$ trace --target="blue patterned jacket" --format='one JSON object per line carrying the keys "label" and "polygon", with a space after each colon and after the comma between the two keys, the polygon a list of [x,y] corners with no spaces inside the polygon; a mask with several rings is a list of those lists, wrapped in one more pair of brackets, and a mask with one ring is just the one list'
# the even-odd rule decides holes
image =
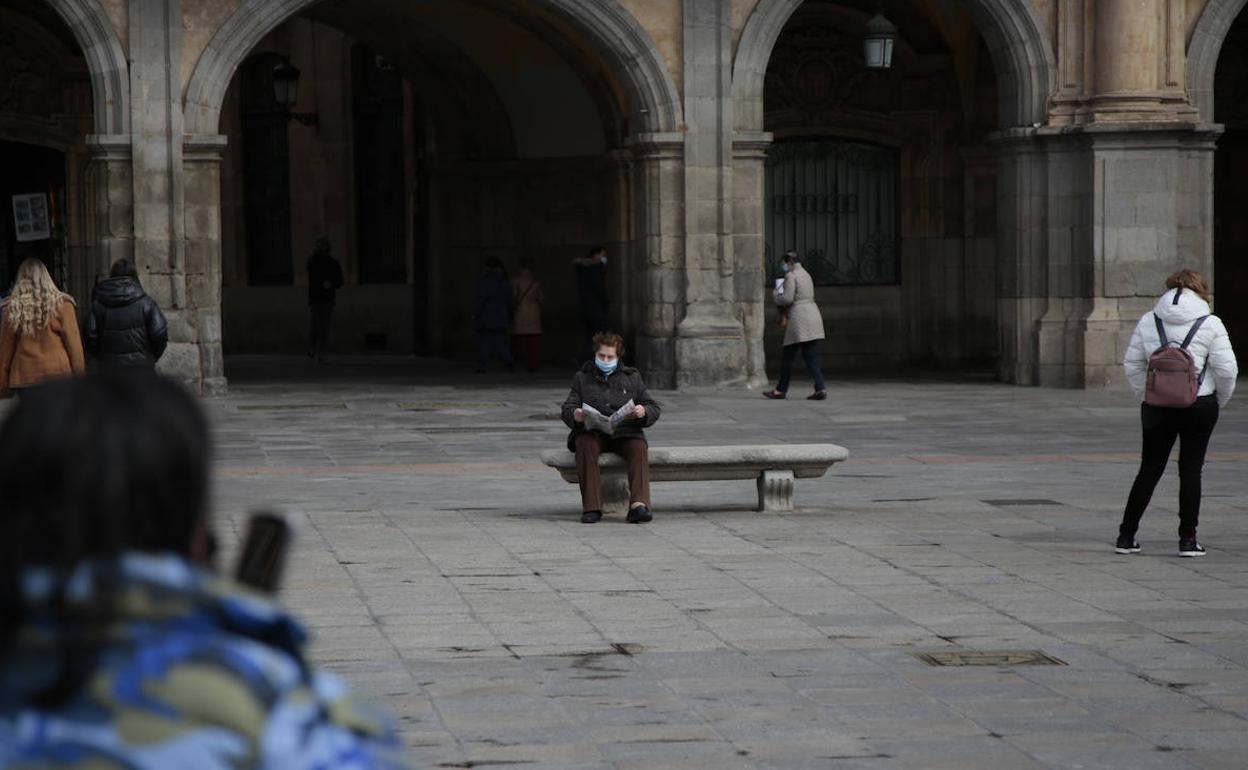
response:
{"label": "blue patterned jacket", "polygon": [[[300,654],[307,637],[301,627],[272,603],[170,555],[128,554],[119,561],[114,616],[108,624],[108,639],[83,687],[52,711],[33,708],[29,700],[57,677],[62,664],[54,625],[46,609],[54,590],[50,573],[36,569],[23,574],[22,587],[30,618],[0,665],[0,769],[31,770],[54,767],[131,770],[239,770],[243,768],[398,770],[407,767],[388,720],[354,701],[339,680],[309,668]],[[64,600],[71,606],[90,603],[99,568],[84,564],[68,580]]]}

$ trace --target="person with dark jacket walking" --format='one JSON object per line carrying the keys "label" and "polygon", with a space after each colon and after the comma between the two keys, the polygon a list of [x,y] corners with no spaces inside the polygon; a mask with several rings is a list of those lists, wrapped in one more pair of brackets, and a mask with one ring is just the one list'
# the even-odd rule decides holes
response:
{"label": "person with dark jacket walking", "polygon": [[478,286],[475,322],[479,343],[478,373],[484,372],[491,351],[495,352],[503,362],[508,371],[514,371],[514,362],[507,338],[507,332],[511,322],[511,316],[514,300],[512,287],[501,261],[492,257],[487,259]]}
{"label": "person with dark jacket walking", "polygon": [[[587,255],[573,260],[581,320],[584,326],[587,340],[591,340],[597,334],[607,330],[609,323],[609,304],[606,283],[607,252],[605,246],[594,246]],[[590,354],[592,359],[595,354],[591,347]]]}
{"label": "person with dark jacket walking", "polygon": [[[622,336],[613,332],[600,332],[594,336],[595,358],[575,373],[571,389],[561,409],[561,417],[571,430],[567,443],[569,451],[575,452],[582,503],[581,523],[596,523],[601,520],[603,504],[599,458],[603,450],[620,455],[627,462],[630,497],[628,523],[651,522],[649,484],[648,446],[643,429],[653,425],[660,417],[661,405],[650,397],[638,369],[621,365],[620,360],[624,350]],[[586,429],[583,403],[610,417],[630,400],[634,403],[632,415],[617,426],[612,435]]]}
{"label": "person with dark jacket walking", "polygon": [[341,266],[331,253],[331,243],[328,237],[321,236],[316,239],[313,254],[307,259],[308,289],[310,316],[310,327],[308,357],[323,362],[328,343],[330,323],[336,299],[336,291],[344,285],[344,276]]}
{"label": "person with dark jacket walking", "polygon": [[168,337],[167,321],[158,305],[142,288],[133,262],[124,258],[116,261],[110,270],[110,277],[100,282],[93,291],[92,306],[85,322],[84,340],[87,351],[99,365],[153,368],[166,349]]}

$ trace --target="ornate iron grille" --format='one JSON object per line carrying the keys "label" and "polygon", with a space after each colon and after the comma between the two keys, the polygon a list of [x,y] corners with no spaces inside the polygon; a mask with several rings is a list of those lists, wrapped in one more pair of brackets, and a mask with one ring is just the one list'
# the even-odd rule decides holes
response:
{"label": "ornate iron grille", "polygon": [[770,279],[780,275],[779,258],[790,249],[798,252],[817,285],[886,285],[898,282],[897,257],[897,190],[898,164],[896,151],[882,147],[833,139],[789,141],[774,144],[767,157],[765,187],[766,242],[767,273]]}

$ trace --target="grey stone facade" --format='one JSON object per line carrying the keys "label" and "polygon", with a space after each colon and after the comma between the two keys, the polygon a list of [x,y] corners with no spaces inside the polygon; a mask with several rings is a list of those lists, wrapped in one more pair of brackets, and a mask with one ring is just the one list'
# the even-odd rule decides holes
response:
{"label": "grey stone facade", "polygon": [[[1214,0],[1193,20],[1172,0],[1156,21],[1154,48],[1110,52],[1107,31],[1126,7],[1111,1],[1093,10],[1076,1],[966,0],[974,33],[982,37],[995,73],[999,125],[991,144],[995,159],[967,152],[961,174],[985,174],[996,187],[995,232],[927,242],[907,257],[920,273],[930,261],[932,274],[899,290],[904,301],[925,310],[909,322],[918,336],[949,323],[957,342],[923,341],[933,361],[954,367],[993,346],[1001,380],[1062,387],[1102,386],[1116,381],[1124,337],[1167,273],[1183,265],[1212,272],[1212,157],[1219,131],[1212,123],[1212,79],[1221,39],[1245,0]],[[502,11],[599,58],[619,89],[626,134],[600,165],[613,178],[605,238],[622,250],[621,315],[641,365],[659,385],[760,385],[767,380],[769,314],[765,294],[764,166],[772,139],[765,124],[767,73],[773,47],[802,0],[680,0],[680,30],[660,10],[627,0],[513,0]],[[151,293],[168,309],[173,339],[162,367],[210,393],[225,389],[222,338],[222,107],[234,73],[259,41],[313,0],[48,0],[78,41],[91,78],[95,133],[82,139],[83,155],[89,158],[91,238],[78,270],[98,274],[119,256],[134,256]],[[975,307],[954,298],[952,286],[970,280]],[[1168,44],[1192,30],[1186,56]]]}

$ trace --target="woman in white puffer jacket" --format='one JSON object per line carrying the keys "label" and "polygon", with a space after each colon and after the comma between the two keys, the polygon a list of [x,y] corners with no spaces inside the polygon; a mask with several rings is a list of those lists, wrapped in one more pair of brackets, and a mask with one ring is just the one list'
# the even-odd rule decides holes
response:
{"label": "woman in white puffer jacket", "polygon": [[1206,550],[1196,539],[1201,493],[1201,475],[1208,443],[1221,408],[1231,399],[1238,373],[1236,360],[1225,326],[1219,318],[1211,314],[1208,302],[1210,295],[1204,277],[1192,270],[1181,270],[1166,279],[1167,292],[1161,296],[1153,310],[1142,317],[1134,330],[1123,362],[1127,378],[1140,402],[1145,400],[1150,356],[1163,344],[1157,329],[1157,319],[1161,320],[1168,342],[1181,343],[1198,320],[1204,318],[1187,348],[1202,376],[1196,402],[1187,407],[1161,407],[1141,402],[1143,437],[1141,464],[1127,501],[1115,550],[1124,555],[1141,551],[1135,536],[1154,489],[1163,474],[1176,438],[1180,442],[1179,467],[1179,556],[1203,556]]}

